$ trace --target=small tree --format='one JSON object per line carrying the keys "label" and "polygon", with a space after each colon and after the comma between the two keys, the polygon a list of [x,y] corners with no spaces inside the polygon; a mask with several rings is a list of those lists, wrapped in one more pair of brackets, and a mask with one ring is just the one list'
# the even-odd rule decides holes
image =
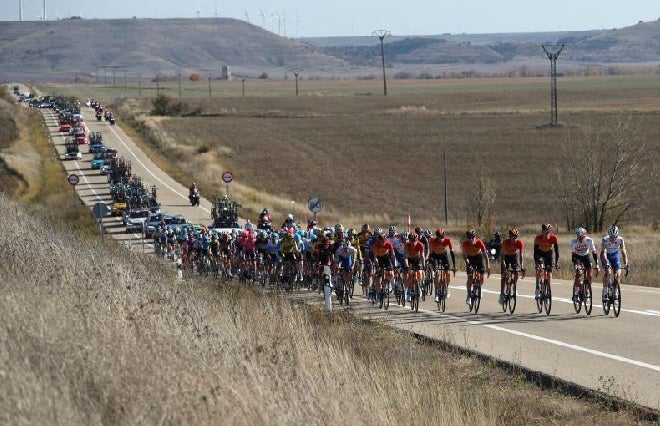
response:
{"label": "small tree", "polygon": [[569,228],[574,228],[578,225],[584,226],[591,231],[601,232],[609,225],[618,223],[626,218],[652,188],[657,172],[650,161],[644,161],[646,157],[645,145],[640,139],[630,117],[622,118],[608,126],[595,128],[589,122],[581,127],[581,134],[567,144],[564,151],[564,163],[570,166],[559,170],[559,178],[566,215],[566,223]]}
{"label": "small tree", "polygon": [[171,116],[180,115],[185,108],[185,104],[179,101],[175,101],[167,95],[163,94],[159,94],[152,99],[152,106],[151,115],[158,116]]}
{"label": "small tree", "polygon": [[467,205],[472,218],[476,223],[477,227],[481,228],[486,224],[490,225],[492,207],[496,198],[496,191],[494,182],[493,181],[482,176],[476,179],[473,186],[476,190],[468,195]]}

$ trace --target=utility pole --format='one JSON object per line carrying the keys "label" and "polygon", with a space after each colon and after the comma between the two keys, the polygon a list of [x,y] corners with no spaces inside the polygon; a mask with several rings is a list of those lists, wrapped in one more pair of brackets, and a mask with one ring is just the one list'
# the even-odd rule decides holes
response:
{"label": "utility pole", "polygon": [[443,162],[444,168],[443,166],[444,182],[444,209],[445,221],[445,225],[448,225],[448,194],[447,171],[447,164],[446,151],[444,151],[443,154]]}
{"label": "utility pole", "polygon": [[556,65],[557,59],[564,47],[564,43],[560,45],[556,44],[549,44],[547,45],[541,45],[541,46],[551,63],[551,119],[549,125],[551,127],[558,127],[557,97],[557,74]]}
{"label": "utility pole", "polygon": [[141,99],[141,73],[139,73],[138,76],[138,95]]}
{"label": "utility pole", "polygon": [[209,97],[212,97],[212,90],[211,83],[213,76],[208,76],[208,85]]}
{"label": "utility pole", "polygon": [[300,68],[292,68],[291,70],[295,77],[295,90],[296,98],[299,94],[299,87],[298,83],[299,73],[303,70]]}
{"label": "utility pole", "polygon": [[243,78],[241,79],[242,85],[242,95],[244,98],[245,94],[245,80],[247,79]]}
{"label": "utility pole", "polygon": [[157,72],[156,77],[156,96],[160,95],[159,94],[160,87],[159,86],[159,75]]}
{"label": "utility pole", "polygon": [[179,98],[181,98],[182,97],[181,82],[182,73],[180,71],[178,74],[178,88]]}
{"label": "utility pole", "polygon": [[372,35],[378,37],[380,41],[381,47],[382,69],[383,76],[383,80],[384,96],[388,95],[387,94],[386,76],[385,72],[384,49],[384,38],[392,33],[387,30],[377,30],[372,32]]}

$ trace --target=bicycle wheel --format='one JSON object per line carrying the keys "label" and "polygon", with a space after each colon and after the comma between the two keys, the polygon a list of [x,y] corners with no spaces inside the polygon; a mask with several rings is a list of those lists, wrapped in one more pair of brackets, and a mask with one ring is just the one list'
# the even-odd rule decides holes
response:
{"label": "bicycle wheel", "polygon": [[441,312],[445,312],[446,304],[446,295],[443,293],[440,297],[440,301],[438,302],[438,306]]}
{"label": "bicycle wheel", "polygon": [[545,284],[544,280],[540,280],[538,284],[539,288],[539,297],[535,299],[538,313],[541,313],[543,309],[544,299]]}
{"label": "bicycle wheel", "polygon": [[351,296],[350,291],[350,282],[348,283],[344,283],[343,294],[344,298],[344,302],[347,307],[349,305],[349,301]]}
{"label": "bicycle wheel", "polygon": [[426,284],[423,282],[419,282],[417,288],[418,289],[416,293],[421,294],[421,300],[424,301],[425,301],[426,295]]}
{"label": "bicycle wheel", "polygon": [[613,305],[613,310],[615,317],[618,317],[620,313],[621,307],[621,292],[619,283],[618,282],[614,284],[612,303]]}
{"label": "bicycle wheel", "polygon": [[575,310],[575,312],[579,314],[582,308],[582,301],[580,296],[577,292],[577,287],[575,283],[574,282],[572,291],[573,297],[572,296],[573,301],[573,305]]}
{"label": "bicycle wheel", "polygon": [[584,299],[585,313],[590,316],[592,309],[592,290],[591,285],[589,282],[585,282],[584,285]]}
{"label": "bicycle wheel", "polygon": [[510,293],[508,297],[508,306],[510,314],[513,314],[516,308],[517,301],[517,297],[516,290],[517,284],[516,282],[512,282],[510,288]]}
{"label": "bicycle wheel", "polygon": [[507,308],[510,296],[510,283],[505,283],[505,285],[503,295],[503,302],[501,305],[502,311],[505,312],[507,311]]}
{"label": "bicycle wheel", "polygon": [[605,315],[607,316],[609,313],[610,309],[610,305],[612,301],[612,300],[610,296],[608,292],[608,295],[607,300],[602,302],[602,306],[604,314]]}
{"label": "bicycle wheel", "polygon": [[474,313],[477,314],[479,310],[480,306],[481,294],[481,285],[476,283],[476,287],[474,291],[473,301],[474,307]]}
{"label": "bicycle wheel", "polygon": [[544,283],[544,291],[542,295],[543,297],[543,306],[547,316],[548,315],[549,315],[551,311],[552,305],[552,297],[551,286],[549,282],[545,282],[547,283]]}
{"label": "bicycle wheel", "polygon": [[421,290],[418,286],[415,291],[413,293],[411,300],[411,308],[414,312],[418,312],[419,307],[420,295],[420,290]]}
{"label": "bicycle wheel", "polygon": [[390,294],[386,287],[385,290],[383,292],[383,305],[385,310],[387,310],[389,308],[390,300]]}
{"label": "bicycle wheel", "polygon": [[354,293],[355,284],[356,280],[355,275],[353,275],[352,273],[351,278],[348,284],[348,295],[351,299],[353,297]]}

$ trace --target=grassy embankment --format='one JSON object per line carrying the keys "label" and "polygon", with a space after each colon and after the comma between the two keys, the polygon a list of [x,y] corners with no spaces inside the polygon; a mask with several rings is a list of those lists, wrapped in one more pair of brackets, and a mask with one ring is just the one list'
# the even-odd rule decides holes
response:
{"label": "grassy embankment", "polygon": [[0,422],[7,424],[114,424],[155,423],[182,424],[533,424],[544,421],[556,424],[629,424],[637,421],[636,412],[618,411],[527,385],[520,374],[511,376],[476,359],[424,345],[407,334],[360,321],[339,312],[329,317],[316,309],[297,305],[277,296],[253,293],[249,289],[209,284],[202,281],[177,282],[172,273],[154,259],[134,254],[114,244],[100,245],[97,240],[83,239],[0,194],[0,257],[11,261],[0,262],[0,340],[1,383],[0,388]]}

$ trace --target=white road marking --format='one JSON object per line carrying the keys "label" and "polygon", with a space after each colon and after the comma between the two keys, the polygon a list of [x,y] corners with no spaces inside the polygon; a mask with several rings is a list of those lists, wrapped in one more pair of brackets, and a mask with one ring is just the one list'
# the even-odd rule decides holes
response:
{"label": "white road marking", "polygon": [[440,313],[433,311],[419,309],[419,311],[449,318],[454,321],[464,322],[473,325],[480,326],[502,332],[507,333],[558,346],[589,354],[606,358],[659,372],[660,372],[660,366],[659,366],[613,354],[608,353],[593,349],[560,341],[555,339],[551,339],[536,335],[515,330],[508,329],[501,326],[490,324],[475,320],[469,320],[459,317],[454,316],[450,314]]}
{"label": "white road marking", "polygon": [[[171,191],[187,201],[188,197],[182,194],[172,187],[166,183],[153,173],[150,168],[146,166],[128,146],[110,124],[108,127],[126,149],[148,173],[156,180]],[[212,212],[204,207],[198,206],[203,210],[210,214]]]}
{"label": "white road marking", "polygon": [[[656,316],[660,317],[660,312],[651,310],[641,311],[642,310],[628,309],[622,308],[621,311],[624,312],[646,316]],[[569,304],[573,305],[573,301],[571,299],[554,296],[552,298],[552,302],[560,302]],[[488,290],[482,287],[482,293],[487,293],[492,294],[499,295],[499,291]],[[536,299],[531,295],[525,295],[518,293],[518,298]],[[464,286],[451,286],[450,284],[449,288],[466,291]],[[595,303],[593,303],[592,307],[602,309],[602,305]]]}

